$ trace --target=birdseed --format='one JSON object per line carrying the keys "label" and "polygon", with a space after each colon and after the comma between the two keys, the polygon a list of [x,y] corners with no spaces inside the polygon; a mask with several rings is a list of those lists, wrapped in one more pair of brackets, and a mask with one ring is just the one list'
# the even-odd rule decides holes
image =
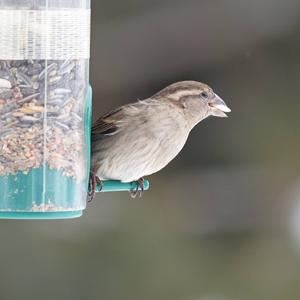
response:
{"label": "birdseed", "polygon": [[12,175],[21,172],[27,174],[31,169],[43,167],[45,162],[51,169],[61,171],[64,176],[72,177],[75,181],[81,181],[86,178],[85,157],[84,116],[85,95],[87,83],[85,73],[85,61],[67,59],[63,61],[25,60],[10,60],[0,61],[0,176]]}

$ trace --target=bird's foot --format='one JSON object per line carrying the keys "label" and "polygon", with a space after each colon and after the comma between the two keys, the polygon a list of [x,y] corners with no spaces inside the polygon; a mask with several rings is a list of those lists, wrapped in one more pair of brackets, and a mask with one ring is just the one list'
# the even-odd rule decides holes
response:
{"label": "bird's foot", "polygon": [[88,198],[88,202],[92,202],[95,196],[96,191],[96,187],[98,186],[100,187],[100,191],[102,190],[103,186],[101,179],[93,172],[90,172],[89,185]]}
{"label": "bird's foot", "polygon": [[136,198],[138,196],[140,198],[142,197],[144,190],[145,185],[145,181],[144,178],[140,178],[140,179],[136,181],[136,188],[130,191],[130,194],[132,198]]}

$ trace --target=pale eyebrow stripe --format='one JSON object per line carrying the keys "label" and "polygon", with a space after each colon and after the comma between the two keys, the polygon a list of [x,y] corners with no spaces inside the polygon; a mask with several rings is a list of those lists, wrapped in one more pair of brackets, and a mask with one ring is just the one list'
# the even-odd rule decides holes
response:
{"label": "pale eyebrow stripe", "polygon": [[171,98],[175,100],[181,99],[183,97],[194,95],[196,95],[201,92],[197,89],[192,89],[194,90],[178,90],[178,91],[173,93],[169,95],[169,98]]}

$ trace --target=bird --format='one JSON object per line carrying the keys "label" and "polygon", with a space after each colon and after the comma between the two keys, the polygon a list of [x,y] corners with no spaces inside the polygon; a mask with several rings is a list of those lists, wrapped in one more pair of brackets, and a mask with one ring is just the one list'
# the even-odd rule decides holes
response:
{"label": "bird", "polygon": [[89,194],[90,199],[94,199],[97,183],[102,188],[102,181],[111,180],[117,180],[125,183],[137,181],[137,188],[129,193],[133,198],[137,196],[138,192],[144,190],[144,177],[158,172],[170,163],[182,149],[185,144],[192,129],[200,122],[209,116],[226,117],[231,110],[226,104],[213,90],[209,85],[196,81],[181,81],[170,85],[145,100],[141,100],[121,106],[102,116],[92,125],[91,169]]}

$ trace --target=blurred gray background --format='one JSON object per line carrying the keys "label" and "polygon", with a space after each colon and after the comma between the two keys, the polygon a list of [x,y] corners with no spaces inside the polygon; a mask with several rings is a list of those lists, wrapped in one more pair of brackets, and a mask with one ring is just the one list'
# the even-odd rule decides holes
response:
{"label": "blurred gray background", "polygon": [[91,81],[94,91],[94,117],[125,103],[148,97],[167,85],[179,80],[198,80],[210,84],[232,109],[229,119],[210,118],[194,129],[184,150],[165,170],[150,177],[151,188],[142,199],[131,200],[127,193],[98,194],[81,219],[49,222],[33,221],[1,221],[0,274],[0,300],[30,299],[57,300],[61,299],[150,300],[294,300],[300,297],[300,172],[299,161],[300,145],[299,134],[300,4],[299,0],[210,0],[92,0],[92,24]]}

